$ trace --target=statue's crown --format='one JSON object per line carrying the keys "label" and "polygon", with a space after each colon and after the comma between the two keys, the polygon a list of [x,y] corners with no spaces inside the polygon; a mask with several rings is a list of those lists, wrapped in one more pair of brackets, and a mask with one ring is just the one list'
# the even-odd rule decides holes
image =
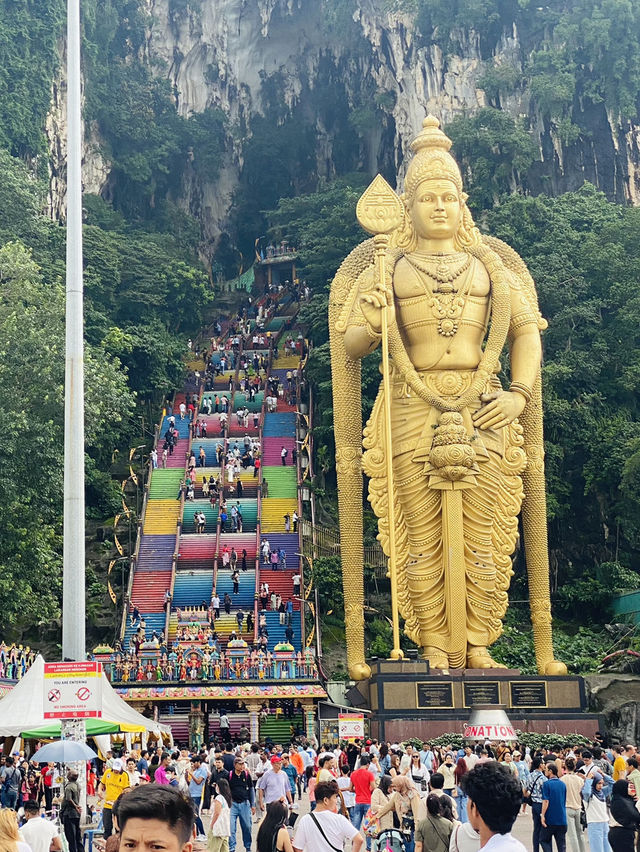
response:
{"label": "statue's crown", "polygon": [[452,146],[452,142],[440,128],[440,122],[436,117],[430,114],[423,120],[422,129],[416,138],[411,142],[410,147],[414,153],[427,148],[439,148],[448,152]]}
{"label": "statue's crown", "polygon": [[423,121],[422,130],[410,145],[413,156],[408,166],[407,173],[405,177],[404,188],[406,198],[411,199],[415,190],[421,181],[429,179],[448,179],[455,183],[460,193],[462,193],[462,179],[459,167],[449,152],[453,142],[440,128],[440,122],[435,116],[429,115]]}

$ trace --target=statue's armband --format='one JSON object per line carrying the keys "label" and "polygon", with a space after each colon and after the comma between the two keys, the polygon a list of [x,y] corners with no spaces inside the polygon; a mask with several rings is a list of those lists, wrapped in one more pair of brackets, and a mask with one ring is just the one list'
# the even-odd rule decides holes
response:
{"label": "statue's armband", "polygon": [[510,288],[510,297],[511,317],[509,331],[509,336],[512,338],[530,329],[540,331],[539,313],[531,303],[526,290],[523,286],[519,276],[513,272],[509,272],[508,276]]}

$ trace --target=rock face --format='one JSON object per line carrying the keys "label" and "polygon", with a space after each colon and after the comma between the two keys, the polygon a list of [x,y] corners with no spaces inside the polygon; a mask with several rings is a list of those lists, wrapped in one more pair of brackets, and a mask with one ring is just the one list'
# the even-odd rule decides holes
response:
{"label": "rock face", "polygon": [[[488,59],[520,69],[525,59],[516,27],[504,32],[491,56],[482,56],[479,39],[472,31],[460,35],[458,53],[445,55],[438,45],[418,38],[410,15],[391,11],[385,0],[336,0],[330,4],[319,0],[144,0],[150,18],[145,59],[166,74],[175,86],[178,110],[185,115],[216,106],[228,116],[230,130],[225,161],[215,182],[185,185],[182,202],[202,219],[206,236],[212,239],[226,226],[233,195],[241,173],[246,140],[251,136],[253,119],[262,115],[280,125],[293,115],[313,130],[316,176],[324,177],[359,168],[394,176],[427,111],[435,113],[445,123],[457,116],[471,114],[487,102],[479,83]],[[539,143],[541,159],[529,178],[530,190],[561,192],[578,187],[587,178],[614,200],[640,203],[640,128],[628,123],[623,126],[600,105],[574,105],[589,133],[565,149],[553,135],[549,125],[533,112],[530,116]],[[100,188],[108,176],[108,166],[99,155],[99,141],[95,137],[87,149],[87,188]],[[530,115],[532,108],[525,90],[501,99],[501,107],[513,115]],[[358,133],[354,131],[353,115],[359,116]],[[337,116],[347,117],[338,131]],[[60,193],[59,180],[52,188],[53,194]]]}
{"label": "rock face", "polygon": [[604,728],[608,733],[611,742],[634,743],[640,739],[640,719],[638,711],[640,699],[640,676],[631,674],[598,674],[585,677],[589,710],[603,715],[605,721]]}

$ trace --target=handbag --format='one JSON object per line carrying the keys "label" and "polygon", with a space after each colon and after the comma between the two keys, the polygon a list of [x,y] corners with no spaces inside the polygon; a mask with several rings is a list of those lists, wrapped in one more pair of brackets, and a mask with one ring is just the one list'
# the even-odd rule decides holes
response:
{"label": "handbag", "polygon": [[380,820],[377,814],[373,813],[370,806],[363,818],[362,825],[365,835],[372,837],[377,837],[380,832]]}
{"label": "handbag", "polygon": [[413,814],[410,815],[406,814],[402,818],[400,830],[403,834],[409,837],[413,835],[415,825],[414,820]]}
{"label": "handbag", "polygon": [[581,827],[583,831],[587,829],[587,818],[584,801],[581,801],[580,822]]}

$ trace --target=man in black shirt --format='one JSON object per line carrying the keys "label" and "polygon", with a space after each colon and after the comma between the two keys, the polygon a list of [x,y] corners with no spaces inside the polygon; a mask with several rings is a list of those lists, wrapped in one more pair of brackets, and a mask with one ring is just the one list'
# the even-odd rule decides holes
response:
{"label": "man in black shirt", "polygon": [[223,778],[228,781],[230,773],[225,769],[222,757],[222,755],[216,755],[214,766],[211,769],[209,780],[209,786],[211,790],[212,799],[217,795],[217,782],[219,778]]}
{"label": "man in black shirt", "polygon": [[235,852],[237,820],[240,820],[243,840],[246,852],[251,852],[252,836],[252,817],[255,813],[255,795],[250,773],[246,770],[243,758],[237,757],[234,762],[234,768],[229,777],[229,782],[232,799],[230,818],[231,824],[229,842],[229,852]]}
{"label": "man in black shirt", "polygon": [[224,752],[222,756],[224,768],[228,773],[232,773],[234,769],[235,756],[233,752],[231,744],[227,743],[224,748]]}

